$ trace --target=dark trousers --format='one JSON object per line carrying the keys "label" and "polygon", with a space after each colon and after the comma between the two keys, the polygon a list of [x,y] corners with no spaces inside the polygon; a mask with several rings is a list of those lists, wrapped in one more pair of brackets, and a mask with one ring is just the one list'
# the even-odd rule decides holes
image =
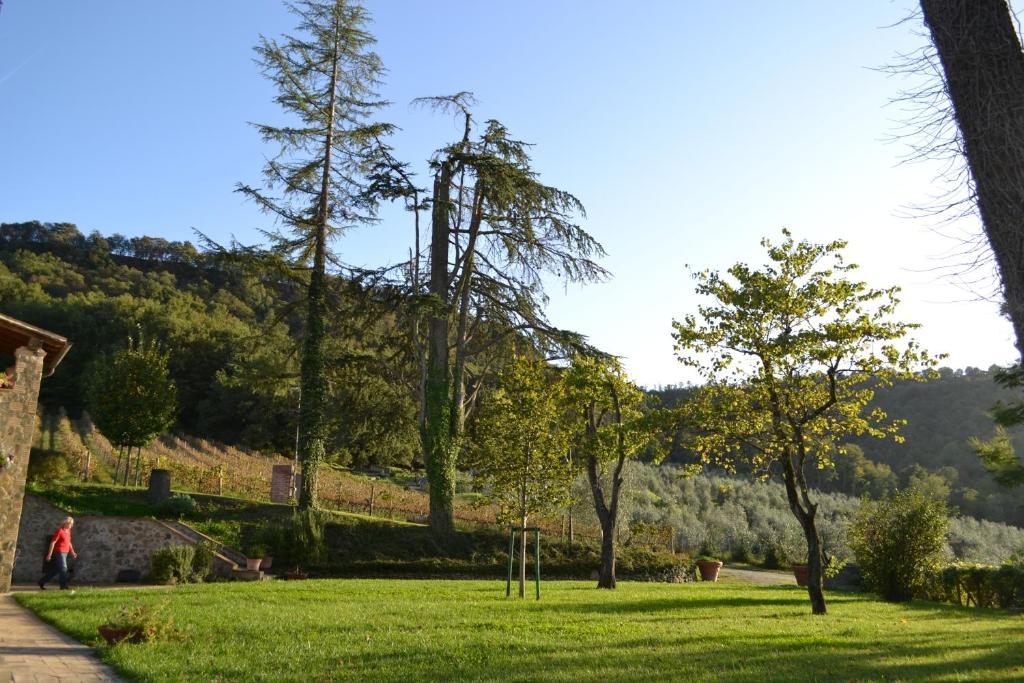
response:
{"label": "dark trousers", "polygon": [[61,589],[66,589],[68,586],[68,578],[67,557],[68,553],[64,552],[59,552],[54,554],[50,567],[40,581],[40,585],[44,585],[59,574],[59,581]]}

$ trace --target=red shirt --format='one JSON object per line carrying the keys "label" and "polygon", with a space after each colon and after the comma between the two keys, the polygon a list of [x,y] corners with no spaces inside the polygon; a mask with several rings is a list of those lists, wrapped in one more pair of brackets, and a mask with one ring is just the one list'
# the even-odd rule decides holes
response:
{"label": "red shirt", "polygon": [[54,543],[54,551],[65,553],[69,552],[71,547],[71,541],[70,530],[60,527],[55,533],[52,539]]}

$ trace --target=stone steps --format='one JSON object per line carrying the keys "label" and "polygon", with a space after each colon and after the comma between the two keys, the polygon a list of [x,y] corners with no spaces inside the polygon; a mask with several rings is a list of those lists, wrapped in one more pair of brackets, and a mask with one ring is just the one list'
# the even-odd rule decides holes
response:
{"label": "stone steps", "polygon": [[247,558],[244,554],[234,549],[220,543],[208,536],[181,522],[173,521],[164,521],[163,523],[191,540],[196,544],[205,543],[212,547],[215,553],[221,556],[227,561],[235,565],[236,569],[240,567],[245,567]]}

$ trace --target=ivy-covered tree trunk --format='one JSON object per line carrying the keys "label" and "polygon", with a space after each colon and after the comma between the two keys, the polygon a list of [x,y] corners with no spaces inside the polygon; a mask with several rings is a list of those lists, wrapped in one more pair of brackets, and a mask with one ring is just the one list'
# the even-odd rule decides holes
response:
{"label": "ivy-covered tree trunk", "polygon": [[299,419],[300,423],[299,456],[303,473],[298,503],[301,509],[318,507],[317,489],[318,469],[325,456],[325,419],[324,353],[325,263],[325,234],[320,232],[308,292],[307,318],[301,363],[302,401]]}
{"label": "ivy-covered tree trunk", "polygon": [[321,186],[317,209],[314,258],[308,290],[307,317],[300,371],[301,377],[301,395],[299,455],[303,470],[302,484],[298,502],[300,509],[315,509],[319,505],[317,493],[318,469],[326,455],[325,384],[324,377],[325,367],[326,260],[328,223],[330,219],[330,184],[334,141],[340,42],[340,28],[335,18],[334,31],[334,51],[331,66],[331,83],[321,173]]}
{"label": "ivy-covered tree trunk", "polygon": [[452,167],[449,163],[443,163],[438,171],[434,186],[434,203],[432,209],[432,229],[429,291],[435,298],[435,308],[431,313],[428,332],[428,364],[425,394],[425,416],[422,433],[424,457],[429,483],[430,512],[429,518],[431,528],[435,533],[445,534],[451,532],[454,526],[455,471],[459,440],[458,427],[453,404],[449,346],[449,332],[450,310],[448,262],[449,228],[449,202]]}
{"label": "ivy-covered tree trunk", "polygon": [[962,138],[963,150],[974,184],[974,191],[983,226],[999,267],[1007,309],[1015,330],[1018,349],[1024,357],[1024,57],[1014,18],[1007,0],[921,0],[922,13],[943,66],[946,88]]}

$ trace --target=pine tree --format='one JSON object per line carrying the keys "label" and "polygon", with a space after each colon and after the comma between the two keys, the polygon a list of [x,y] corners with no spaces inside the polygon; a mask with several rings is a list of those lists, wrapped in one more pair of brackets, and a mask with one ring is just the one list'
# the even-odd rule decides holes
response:
{"label": "pine tree", "polygon": [[302,344],[300,373],[301,395],[299,457],[304,473],[298,504],[303,508],[317,507],[317,468],[324,458],[327,433],[325,363],[325,319],[328,307],[327,294],[328,261],[337,264],[330,250],[330,241],[349,228],[375,221],[377,197],[369,189],[367,175],[384,146],[381,140],[393,131],[392,125],[371,121],[374,112],[386,105],[375,92],[383,72],[381,61],[371,48],[375,41],[365,28],[369,20],[364,8],[348,0],[304,0],[289,7],[298,18],[297,36],[286,36],[279,42],[263,37],[255,49],[264,74],[278,89],[277,104],[295,120],[291,125],[254,124],[265,141],[277,144],[280,151],[264,168],[266,187],[260,190],[243,184],[238,188],[289,231],[272,234],[275,249],[294,271],[302,274],[306,290],[306,320]]}

